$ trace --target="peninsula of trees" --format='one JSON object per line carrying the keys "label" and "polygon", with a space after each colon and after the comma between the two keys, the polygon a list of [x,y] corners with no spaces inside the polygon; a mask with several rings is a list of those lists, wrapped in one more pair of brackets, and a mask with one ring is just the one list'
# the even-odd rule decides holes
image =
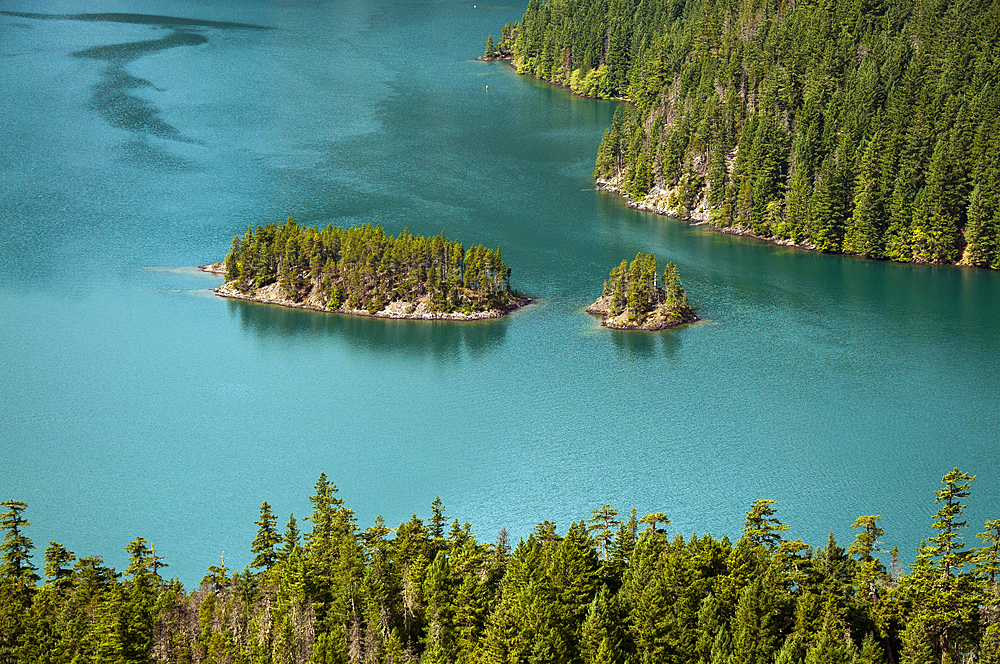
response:
{"label": "peninsula of trees", "polygon": [[518,71],[569,87],[578,94],[628,100],[601,141],[594,173],[600,186],[620,192],[636,207],[707,222],[720,229],[823,251],[907,262],[955,263],[1000,269],[1000,4],[991,0],[859,0],[855,2],[755,0],[530,0],[521,21],[503,26],[500,42],[487,44],[497,57],[509,58]]}
{"label": "peninsula of trees", "polygon": [[856,539],[845,549],[831,536],[819,547],[788,539],[772,500],[753,501],[739,538],[667,535],[670,519],[661,512],[624,517],[607,503],[559,533],[555,524],[545,520],[512,548],[505,529],[493,543],[479,543],[468,522],[450,521],[439,498],[426,521],[415,516],[390,530],[380,517],[363,531],[325,474],[315,484],[308,533],[291,514],[282,534],[270,503],[261,504],[250,566],[236,573],[222,564],[210,566],[199,588],[188,591],[163,576],[168,563],[141,536],[126,546],[130,562],[122,574],[93,554],[80,558],[55,541],[44,550],[44,582],[34,562],[25,502],[0,502],[0,661],[5,664],[234,663],[298,664],[451,663],[642,664],[661,661],[682,664],[998,664],[1000,655],[1000,520],[985,522],[978,547],[966,546],[963,513],[975,477],[956,469],[945,475],[935,497],[938,511],[908,573],[903,572],[896,548],[886,553],[878,515],[859,516],[853,523]]}
{"label": "peninsula of trees", "polygon": [[653,331],[665,329],[699,320],[689,305],[675,263],[669,262],[664,270],[662,287],[658,283],[657,258],[653,255],[640,252],[630,265],[626,260],[610,272],[609,278],[605,281],[601,297],[588,308],[586,312],[603,316],[601,325],[608,328]]}
{"label": "peninsula of trees", "polygon": [[441,234],[428,239],[404,231],[397,237],[387,236],[379,226],[302,228],[290,216],[284,225],[265,224],[233,238],[232,247],[224,262],[225,284],[214,292],[222,296],[334,312],[397,318],[446,318],[460,320],[498,317],[531,301],[510,289],[510,269],[503,262],[500,251],[477,246],[466,248]]}

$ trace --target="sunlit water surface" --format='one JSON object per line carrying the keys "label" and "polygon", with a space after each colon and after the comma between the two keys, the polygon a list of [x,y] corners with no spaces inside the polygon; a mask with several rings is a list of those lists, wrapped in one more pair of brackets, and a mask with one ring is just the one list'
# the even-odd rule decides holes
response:
{"label": "sunlit water surface", "polygon": [[[822,545],[830,529],[846,545],[856,516],[881,513],[887,543],[910,557],[919,540],[932,534],[933,492],[953,465],[978,475],[968,509],[971,543],[985,519],[999,517],[1000,274],[983,271],[877,263],[777,248],[627,209],[618,199],[593,190],[592,158],[615,107],[517,76],[503,64],[475,62],[487,35],[519,17],[524,7],[407,0],[296,3],[104,0],[91,3],[0,1],[0,350],[0,497],[26,500],[38,564],[49,539],[123,568],[126,542],[143,535],[189,587],[222,555],[233,570],[248,564],[260,502],[269,500],[283,525],[290,511],[304,518],[315,479],[325,470],[364,528],[381,512],[390,525],[428,511],[435,496],[487,541],[504,526],[517,538],[545,518],[564,528],[602,504],[668,513],[677,532],[738,536],[750,501],[772,497],[791,536]],[[516,286],[538,302],[504,320],[471,324],[357,319],[223,300],[208,292],[222,280],[191,267],[223,258],[235,233],[291,215],[309,226],[368,224],[501,247]],[[610,333],[584,312],[612,266],[642,250],[675,262],[704,323],[660,334]]]}

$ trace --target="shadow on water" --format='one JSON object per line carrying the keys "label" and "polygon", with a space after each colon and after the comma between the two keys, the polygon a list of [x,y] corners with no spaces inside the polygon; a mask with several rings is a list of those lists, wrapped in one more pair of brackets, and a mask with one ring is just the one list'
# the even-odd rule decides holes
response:
{"label": "shadow on water", "polygon": [[385,319],[326,313],[227,299],[230,314],[238,320],[242,328],[257,337],[266,339],[323,338],[335,339],[361,351],[414,357],[429,356],[443,362],[454,361],[464,352],[475,358],[500,348],[505,342],[509,319],[505,318],[470,322]]}
{"label": "shadow on water", "polygon": [[140,160],[144,165],[155,164],[174,170],[188,168],[186,162],[145,141],[148,136],[188,143],[196,142],[182,136],[179,130],[160,118],[160,110],[148,101],[135,95],[133,91],[144,88],[158,89],[150,81],[130,75],[125,69],[130,62],[155,52],[185,46],[197,46],[207,42],[208,38],[192,30],[200,28],[231,30],[271,30],[267,27],[249,24],[209,21],[153,15],[112,13],[94,14],[47,14],[11,12],[3,11],[2,15],[41,20],[71,20],[89,22],[109,22],[152,26],[170,29],[171,33],[160,39],[98,46],[74,52],[74,57],[96,60],[107,63],[99,81],[93,87],[88,109],[97,113],[111,126],[132,132],[138,137],[143,137],[145,149],[137,149],[135,140],[130,141],[131,147],[123,152],[130,160]]}
{"label": "shadow on water", "polygon": [[639,359],[647,359],[659,357],[670,358],[674,357],[681,344],[681,337],[678,333],[684,328],[654,332],[619,330],[608,330],[612,340],[616,347],[632,358]]}
{"label": "shadow on water", "polygon": [[147,87],[156,89],[150,81],[130,75],[125,70],[126,64],[144,55],[161,50],[183,46],[199,45],[207,42],[207,38],[198,34],[175,31],[162,39],[95,47],[74,53],[75,57],[103,60],[108,63],[100,81],[94,85],[88,108],[98,113],[112,126],[137,133],[186,142],[191,142],[183,138],[178,130],[160,118],[158,109],[147,101],[130,93],[130,91]]}
{"label": "shadow on water", "polygon": [[52,14],[0,11],[0,15],[31,19],[52,20],[72,20],[90,22],[108,22],[169,27],[204,27],[216,29],[235,29],[270,30],[274,28],[252,24],[211,21],[156,15],[121,13],[65,14]]}

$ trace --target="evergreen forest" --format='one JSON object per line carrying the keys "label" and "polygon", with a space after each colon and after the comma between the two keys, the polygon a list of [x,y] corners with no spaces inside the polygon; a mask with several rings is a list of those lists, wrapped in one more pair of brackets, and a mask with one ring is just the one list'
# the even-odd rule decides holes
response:
{"label": "evergreen forest", "polygon": [[368,224],[345,229],[329,226],[322,230],[301,227],[290,216],[284,225],[269,224],[247,229],[246,235],[233,237],[231,250],[224,260],[227,286],[244,295],[260,295],[265,288],[268,299],[310,303],[320,309],[378,312],[393,302],[405,302],[409,308],[405,313],[411,313],[419,307],[426,311],[470,313],[508,308],[518,297],[510,289],[510,269],[503,262],[499,248],[495,251],[479,245],[465,249],[462,243],[447,239],[443,234],[429,238],[411,235],[406,229],[397,237],[385,234],[381,227]]}
{"label": "evergreen forest", "polygon": [[267,501],[260,506],[250,566],[238,572],[221,563],[210,567],[198,588],[187,590],[167,576],[168,562],[141,536],[127,545],[128,565],[122,573],[106,565],[100,556],[79,557],[59,543],[49,542],[38,569],[24,501],[5,500],[0,515],[0,661],[4,664],[139,663],[310,663],[440,662],[608,664],[931,664],[1000,662],[1000,520],[987,521],[972,547],[963,516],[975,477],[955,469],[945,475],[935,494],[936,514],[909,570],[904,573],[896,548],[886,552],[879,515],[860,516],[853,522],[854,540],[845,548],[831,536],[818,547],[788,539],[773,500],[754,500],[746,513],[741,536],[735,541],[710,535],[668,535],[666,513],[623,514],[607,503],[562,531],[546,520],[514,545],[504,529],[492,542],[479,542],[469,523],[449,518],[439,497],[432,502],[427,520],[415,516],[391,529],[380,516],[363,531],[327,476],[320,474],[303,527],[291,514],[283,530]]}
{"label": "evergreen forest", "polygon": [[907,262],[956,263],[1000,269],[1000,1],[979,0],[530,0],[521,21],[503,26],[500,41],[487,40],[487,55],[511,60],[517,71],[571,88],[576,94],[626,100],[600,144],[594,174],[602,186],[623,193],[634,204],[684,218],[697,218],[725,230],[824,251]]}
{"label": "evergreen forest", "polygon": [[640,252],[630,264],[626,260],[612,270],[604,284],[601,297],[587,310],[591,313],[603,314],[605,318],[602,324],[607,327],[658,330],[697,320],[695,313],[689,304],[675,264],[670,261],[665,267],[662,277],[662,287],[658,282],[657,258],[653,255]]}

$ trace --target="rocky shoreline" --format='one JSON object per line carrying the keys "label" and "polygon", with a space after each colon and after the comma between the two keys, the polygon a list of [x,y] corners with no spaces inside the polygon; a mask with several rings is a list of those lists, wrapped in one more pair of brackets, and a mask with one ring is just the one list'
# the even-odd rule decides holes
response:
{"label": "rocky shoreline", "polygon": [[[259,289],[257,294],[247,294],[239,292],[227,283],[211,291],[220,297],[315,311],[326,313],[334,313],[366,317],[393,319],[471,321],[495,319],[502,317],[533,302],[532,298],[522,296],[514,298],[512,302],[502,308],[470,313],[433,311],[429,309],[429,302],[426,298],[416,302],[402,301],[394,301],[389,303],[381,310],[373,312],[367,310],[351,309],[343,305],[336,309],[330,309],[317,302],[297,302],[277,296],[276,284]],[[212,265],[199,265],[199,269],[208,273],[224,275],[226,270],[220,262]]]}
{"label": "rocky shoreline", "polygon": [[607,295],[599,298],[585,310],[587,313],[602,317],[600,325],[609,329],[645,331],[654,332],[673,328],[678,326],[695,322],[701,320],[692,312],[688,315],[682,315],[678,318],[663,309],[657,309],[649,313],[641,323],[636,323],[628,321],[628,313],[624,311],[616,316],[610,316],[611,295]]}
{"label": "rocky shoreline", "polygon": [[749,238],[779,246],[787,246],[815,252],[818,247],[808,242],[796,242],[772,236],[762,236],[749,229],[737,227],[720,227],[711,225],[708,206],[703,201],[693,210],[685,212],[671,207],[668,202],[672,192],[665,189],[653,189],[640,201],[636,201],[633,197],[621,190],[617,182],[597,178],[596,183],[597,188],[625,199],[626,207],[633,209],[670,217],[696,225],[708,225],[711,230],[719,233]]}
{"label": "rocky shoreline", "polygon": [[[743,237],[768,243],[777,246],[791,247],[808,251],[818,251],[817,246],[809,242],[799,242],[774,236],[763,236],[753,232],[752,229],[739,227],[720,227],[710,225],[710,210],[707,203],[707,190],[702,191],[695,210],[680,210],[669,205],[670,196],[675,193],[669,189],[659,188],[651,190],[642,200],[638,201],[621,189],[618,182],[597,178],[596,183],[598,188],[623,198],[628,208],[670,217],[696,225],[708,225],[714,231],[725,234]],[[481,55],[476,61],[505,61],[517,73],[517,68],[512,57],[503,57],[487,58]],[[575,96],[592,99],[604,99],[577,93],[562,83],[538,78],[543,82],[559,87],[570,89]],[[967,267],[972,267],[966,248],[961,258],[953,263],[941,263]],[[624,97],[607,100],[630,104],[631,100]],[[844,253],[844,255],[873,260],[861,254]],[[926,265],[926,261],[915,259],[911,263]],[[731,172],[732,162],[727,165]]]}

